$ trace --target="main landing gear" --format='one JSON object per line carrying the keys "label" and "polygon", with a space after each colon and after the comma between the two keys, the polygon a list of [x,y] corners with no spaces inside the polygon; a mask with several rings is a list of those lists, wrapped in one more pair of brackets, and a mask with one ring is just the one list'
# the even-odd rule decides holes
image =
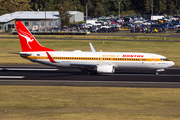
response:
{"label": "main landing gear", "polygon": [[163,69],[157,69],[156,72],[156,76],[160,75],[159,74],[159,72],[162,72],[166,70]]}
{"label": "main landing gear", "polygon": [[98,75],[97,71],[95,70],[89,70],[87,73],[87,75]]}
{"label": "main landing gear", "polygon": [[98,75],[97,70],[96,69],[92,69],[83,68],[79,69],[84,73],[86,73],[88,75]]}

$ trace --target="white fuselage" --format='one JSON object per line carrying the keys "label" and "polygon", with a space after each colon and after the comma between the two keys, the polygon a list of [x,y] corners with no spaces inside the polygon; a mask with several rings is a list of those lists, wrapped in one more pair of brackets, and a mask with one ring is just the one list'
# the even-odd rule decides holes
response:
{"label": "white fuselage", "polygon": [[174,62],[167,60],[167,58],[163,56],[157,54],[145,53],[122,52],[83,52],[79,50],[77,50],[72,52],[68,51],[53,51],[48,52],[51,56],[54,59],[55,63],[52,63],[48,58],[46,52],[20,52],[20,54],[32,54],[23,58],[25,58],[30,60],[34,62],[42,63],[43,64],[55,66],[60,67],[92,67],[100,65],[102,66],[105,65],[110,65],[116,68],[121,68],[126,69],[124,68],[151,69],[162,69],[170,67],[174,65]]}

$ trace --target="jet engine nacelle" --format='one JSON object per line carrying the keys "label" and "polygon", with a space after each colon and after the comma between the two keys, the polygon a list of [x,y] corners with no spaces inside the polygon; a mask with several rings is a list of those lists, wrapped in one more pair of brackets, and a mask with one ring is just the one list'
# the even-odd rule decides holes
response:
{"label": "jet engine nacelle", "polygon": [[115,70],[114,66],[110,65],[99,65],[101,66],[97,66],[97,73],[101,74],[114,73],[115,71]]}

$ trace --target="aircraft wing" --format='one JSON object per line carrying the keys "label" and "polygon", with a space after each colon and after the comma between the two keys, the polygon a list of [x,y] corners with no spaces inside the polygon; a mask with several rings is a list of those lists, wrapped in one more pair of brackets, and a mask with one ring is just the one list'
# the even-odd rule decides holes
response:
{"label": "aircraft wing", "polygon": [[[72,67],[79,67],[92,68],[96,67],[98,64],[91,64],[77,63],[73,63],[63,62],[61,63],[60,61],[60,64],[68,65]],[[47,55],[51,63],[58,63],[55,61],[54,60],[48,52],[46,52]]]}
{"label": "aircraft wing", "polygon": [[71,63],[70,66],[74,67],[78,67],[89,68],[93,68],[97,66],[99,64],[89,64],[77,63]]}

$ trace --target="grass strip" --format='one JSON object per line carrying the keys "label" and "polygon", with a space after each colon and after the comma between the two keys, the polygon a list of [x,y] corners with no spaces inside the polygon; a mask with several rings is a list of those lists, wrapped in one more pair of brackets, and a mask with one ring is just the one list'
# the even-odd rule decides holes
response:
{"label": "grass strip", "polygon": [[66,120],[64,119],[73,120],[87,120],[91,119],[98,120],[107,120],[111,119],[116,120],[122,119],[131,120],[137,119],[160,120],[176,120],[180,118],[180,95],[180,89],[151,88],[127,88],[105,87],[72,87],[40,86],[0,86],[0,120],[11,119],[19,120],[22,119],[30,119],[47,120],[51,119],[56,120]]}
{"label": "grass strip", "polygon": [[[118,40],[116,39],[123,40],[162,40],[162,41],[166,40],[179,41],[180,39],[178,38],[168,37],[156,36],[158,35],[152,36],[143,36],[142,34],[142,37],[140,33],[139,36],[127,36],[129,35],[125,36],[113,36],[113,33],[112,36],[107,36],[109,35],[105,34],[101,36],[91,35],[85,35],[87,36],[83,35],[33,35],[37,38],[59,38],[63,39],[61,38],[77,39],[96,39],[94,40],[103,39],[113,39]],[[16,35],[0,35],[0,37],[19,37]],[[128,34],[131,35],[133,34]]]}

